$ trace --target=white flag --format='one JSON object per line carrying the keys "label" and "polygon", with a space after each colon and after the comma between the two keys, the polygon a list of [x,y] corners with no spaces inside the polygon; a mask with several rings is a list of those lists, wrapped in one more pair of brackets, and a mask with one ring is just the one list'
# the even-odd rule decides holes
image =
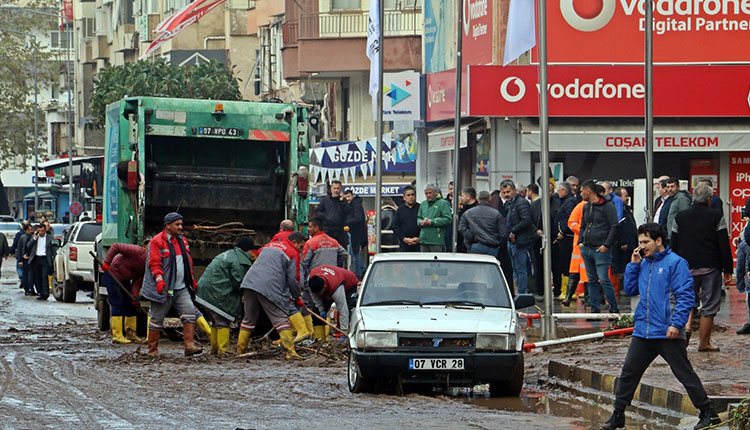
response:
{"label": "white flag", "polygon": [[368,172],[368,168],[367,163],[364,163],[360,165],[360,169],[365,180],[367,179]]}
{"label": "white flag", "polygon": [[373,100],[373,106],[375,106],[375,102],[379,88],[379,66],[378,55],[380,48],[379,34],[381,25],[379,18],[380,0],[370,0],[370,5],[368,23],[367,37],[366,54],[371,63],[370,67],[369,92]]}
{"label": "white flag", "polygon": [[512,62],[536,45],[536,33],[534,8],[535,4],[534,0],[510,0],[503,64],[505,66]]}
{"label": "white flag", "polygon": [[348,184],[349,173],[349,169],[348,168],[344,168],[343,170],[342,168],[343,178],[343,182],[346,184]]}
{"label": "white flag", "polygon": [[356,183],[356,172],[357,166],[353,166],[349,168],[350,175],[352,179],[352,181],[355,181]]}
{"label": "white flag", "polygon": [[323,161],[323,157],[325,153],[325,148],[316,148],[312,150],[318,163],[320,163],[322,166]]}

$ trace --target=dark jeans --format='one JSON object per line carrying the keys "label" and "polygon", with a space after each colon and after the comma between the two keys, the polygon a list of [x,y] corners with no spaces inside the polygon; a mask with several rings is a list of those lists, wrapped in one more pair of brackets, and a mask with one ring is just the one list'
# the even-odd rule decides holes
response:
{"label": "dark jeans", "polygon": [[500,263],[506,281],[508,281],[508,285],[512,295],[515,295],[515,291],[513,281],[513,267],[506,243],[503,241],[500,246],[498,250],[498,259]]}
{"label": "dark jeans", "polygon": [[480,243],[473,243],[470,248],[468,252],[470,253],[477,254],[489,255],[498,258],[498,251],[499,251],[498,247],[491,247],[487,245]]}
{"label": "dark jeans", "polygon": [[[126,317],[137,316],[137,308],[131,303],[131,299],[127,295],[117,284],[115,280],[111,277],[109,273],[106,272],[102,274],[102,280],[107,290],[108,299],[111,310],[111,316],[122,316]],[[130,289],[130,281],[126,280],[121,280],[124,287]]]}
{"label": "dark jeans", "polygon": [[41,258],[35,258],[31,264],[32,279],[40,298],[45,299],[49,297],[49,276],[51,273],[51,267],[47,259],[43,257]]}
{"label": "dark jeans", "polygon": [[592,312],[596,313],[600,312],[601,294],[603,289],[607,301],[610,305],[610,312],[617,313],[619,310],[614,291],[614,289],[609,277],[609,268],[612,260],[611,251],[603,252],[599,252],[594,248],[582,245],[580,248],[582,257],[584,261],[587,275],[589,280],[589,297]]}
{"label": "dark jeans", "polygon": [[711,407],[709,399],[699,378],[690,364],[686,351],[686,343],[684,339],[645,339],[633,336],[620,375],[617,381],[615,392],[616,398],[614,404],[615,410],[623,410],[629,406],[643,374],[656,357],[660,356],[667,362],[676,378],[680,381],[685,388],[694,406],[702,412]]}

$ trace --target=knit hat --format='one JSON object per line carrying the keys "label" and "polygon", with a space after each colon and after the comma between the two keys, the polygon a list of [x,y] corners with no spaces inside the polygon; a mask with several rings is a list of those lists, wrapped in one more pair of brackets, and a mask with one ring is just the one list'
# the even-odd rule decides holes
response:
{"label": "knit hat", "polygon": [[250,237],[243,237],[238,240],[236,246],[246,252],[255,247],[254,240]]}
{"label": "knit hat", "polygon": [[164,220],[164,225],[170,224],[178,220],[182,220],[183,216],[176,212],[172,212],[165,215]]}

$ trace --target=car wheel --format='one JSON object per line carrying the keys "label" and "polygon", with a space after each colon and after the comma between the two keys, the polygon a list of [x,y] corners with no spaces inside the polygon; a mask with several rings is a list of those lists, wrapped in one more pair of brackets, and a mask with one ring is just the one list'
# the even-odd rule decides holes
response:
{"label": "car wheel", "polygon": [[56,279],[57,278],[53,276],[52,286],[51,291],[52,289],[52,294],[56,301],[63,302],[63,284]]}
{"label": "car wheel", "polygon": [[350,392],[355,393],[364,393],[371,392],[371,386],[360,374],[359,368],[356,362],[356,356],[350,349],[349,353],[348,364],[348,387]]}
{"label": "car wheel", "polygon": [[524,362],[522,356],[519,364],[514,371],[513,376],[510,380],[504,381],[496,381],[490,382],[489,386],[490,396],[495,397],[518,397],[520,394],[523,386],[524,370]]}
{"label": "car wheel", "polygon": [[97,316],[97,326],[100,331],[108,331],[110,328],[110,307],[108,301],[106,297],[99,296],[96,302]]}
{"label": "car wheel", "polygon": [[62,293],[63,302],[68,303],[74,303],[76,300],[76,296],[78,288],[76,281],[71,279],[67,279],[62,288]]}

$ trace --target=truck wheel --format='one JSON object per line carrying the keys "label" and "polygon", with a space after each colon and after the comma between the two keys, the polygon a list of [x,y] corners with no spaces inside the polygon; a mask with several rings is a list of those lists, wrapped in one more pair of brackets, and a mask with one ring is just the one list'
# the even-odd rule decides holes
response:
{"label": "truck wheel", "polygon": [[348,361],[348,387],[350,392],[355,393],[365,393],[372,392],[372,387],[370,382],[361,377],[358,366],[356,362],[356,355],[350,351]]}
{"label": "truck wheel", "polygon": [[490,382],[489,386],[490,396],[493,397],[518,397],[520,394],[523,386],[524,366],[523,357],[522,357],[519,364],[515,370],[511,379],[506,381],[498,381]]}
{"label": "truck wheel", "polygon": [[63,284],[60,282],[53,276],[53,280],[51,288],[53,297],[57,300],[55,301],[63,302]]}
{"label": "truck wheel", "polygon": [[97,316],[97,326],[100,331],[108,331],[110,328],[110,307],[106,296],[99,296],[96,302]]}
{"label": "truck wheel", "polygon": [[76,300],[76,296],[78,288],[77,282],[69,278],[64,284],[62,289],[62,293],[63,302],[68,303],[74,303]]}

